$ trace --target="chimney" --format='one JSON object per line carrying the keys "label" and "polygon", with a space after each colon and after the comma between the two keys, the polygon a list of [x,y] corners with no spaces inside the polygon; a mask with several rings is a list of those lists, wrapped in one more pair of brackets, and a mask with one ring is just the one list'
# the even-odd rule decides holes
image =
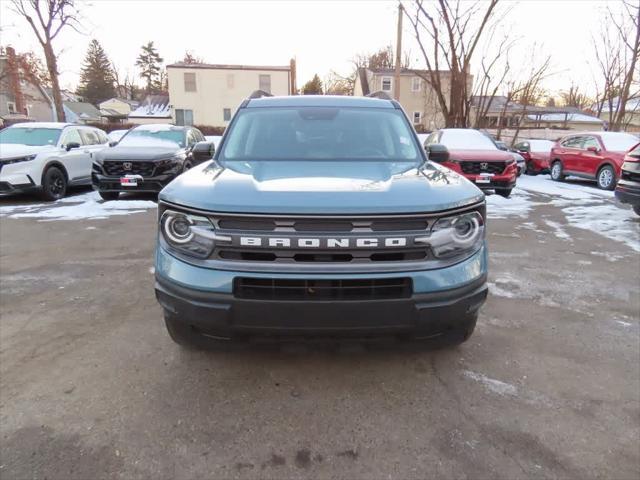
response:
{"label": "chimney", "polygon": [[20,67],[19,62],[13,47],[8,46],[6,49],[7,57],[7,61],[9,86],[9,90],[13,95],[17,113],[26,114],[26,108],[24,95],[21,88],[20,77]]}

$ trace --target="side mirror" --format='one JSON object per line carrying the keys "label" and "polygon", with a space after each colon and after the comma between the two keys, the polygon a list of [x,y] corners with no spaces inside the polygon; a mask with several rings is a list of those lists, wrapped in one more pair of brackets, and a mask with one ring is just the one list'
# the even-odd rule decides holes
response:
{"label": "side mirror", "polygon": [[80,144],[76,142],[69,142],[66,146],[66,151],[71,151],[69,150],[80,148]]}
{"label": "side mirror", "polygon": [[529,147],[525,146],[521,146],[517,148],[517,151],[526,153],[529,152]]}
{"label": "side mirror", "polygon": [[193,146],[191,151],[194,161],[198,163],[212,159],[215,152],[215,146],[213,142],[202,141],[197,143]]}
{"label": "side mirror", "polygon": [[118,143],[118,141],[110,141],[108,145],[110,146],[108,147],[113,147],[117,145]]}
{"label": "side mirror", "polygon": [[591,146],[586,149],[590,152],[597,153],[600,151],[598,147],[592,146]]}
{"label": "side mirror", "polygon": [[425,147],[429,160],[439,163],[445,162],[449,160],[449,152],[446,146],[442,144],[430,144]]}

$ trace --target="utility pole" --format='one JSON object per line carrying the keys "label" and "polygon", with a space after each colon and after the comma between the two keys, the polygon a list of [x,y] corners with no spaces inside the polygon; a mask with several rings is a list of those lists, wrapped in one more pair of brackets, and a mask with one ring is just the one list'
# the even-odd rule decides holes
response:
{"label": "utility pole", "polygon": [[400,81],[401,67],[402,45],[401,47],[402,39],[402,28],[403,6],[399,1],[398,6],[398,10],[396,51],[395,68],[394,82],[395,86],[394,91],[394,98],[398,101],[400,101]]}

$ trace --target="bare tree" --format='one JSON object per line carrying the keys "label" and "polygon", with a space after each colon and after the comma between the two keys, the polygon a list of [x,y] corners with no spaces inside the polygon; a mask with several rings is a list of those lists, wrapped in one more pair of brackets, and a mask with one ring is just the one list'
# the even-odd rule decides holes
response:
{"label": "bare tree", "polygon": [[35,34],[44,51],[45,60],[51,83],[55,110],[58,121],[65,121],[65,116],[60,88],[57,58],[54,50],[53,43],[62,30],[68,27],[78,31],[78,11],[74,0],[11,0],[14,11],[26,20]]}
{"label": "bare tree", "polygon": [[[461,0],[438,0],[438,3],[422,0],[417,0],[405,8],[427,68],[427,74],[416,71],[434,90],[447,127],[465,127],[469,126],[471,89],[470,82],[471,62],[481,39],[490,25],[495,14],[498,0],[477,1],[470,4]],[[448,69],[448,75],[443,74],[442,67]]]}
{"label": "bare tree", "polygon": [[597,86],[596,113],[600,116],[605,108],[608,112],[609,129],[618,131],[625,126],[628,100],[638,95],[638,67],[640,63],[640,0],[623,0],[621,4],[621,13],[617,14],[608,7],[608,21],[603,22],[603,27],[598,38],[594,38],[594,49],[600,77]]}
{"label": "bare tree", "polygon": [[334,71],[330,71],[323,81],[325,89],[325,94],[330,95],[352,95],[354,85],[350,78],[341,76]]}
{"label": "bare tree", "polygon": [[563,106],[570,107],[574,107],[582,110],[588,107],[593,103],[591,98],[586,94],[581,92],[579,86],[572,83],[568,91],[564,91],[560,92],[560,97],[562,101]]}

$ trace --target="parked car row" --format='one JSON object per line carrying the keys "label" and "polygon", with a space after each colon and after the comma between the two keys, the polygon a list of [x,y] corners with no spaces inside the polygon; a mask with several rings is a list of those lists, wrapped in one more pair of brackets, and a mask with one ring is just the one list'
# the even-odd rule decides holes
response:
{"label": "parked car row", "polygon": [[195,165],[212,157],[214,148],[212,142],[207,142],[200,131],[192,127],[178,127],[170,125],[142,125],[127,131],[120,131],[110,138],[104,131],[94,127],[64,123],[33,122],[15,124],[0,131],[0,195],[28,192],[37,192],[44,200],[51,201],[64,197],[69,187],[83,185],[92,185],[106,201],[116,199],[121,191],[158,192],[175,177]]}

